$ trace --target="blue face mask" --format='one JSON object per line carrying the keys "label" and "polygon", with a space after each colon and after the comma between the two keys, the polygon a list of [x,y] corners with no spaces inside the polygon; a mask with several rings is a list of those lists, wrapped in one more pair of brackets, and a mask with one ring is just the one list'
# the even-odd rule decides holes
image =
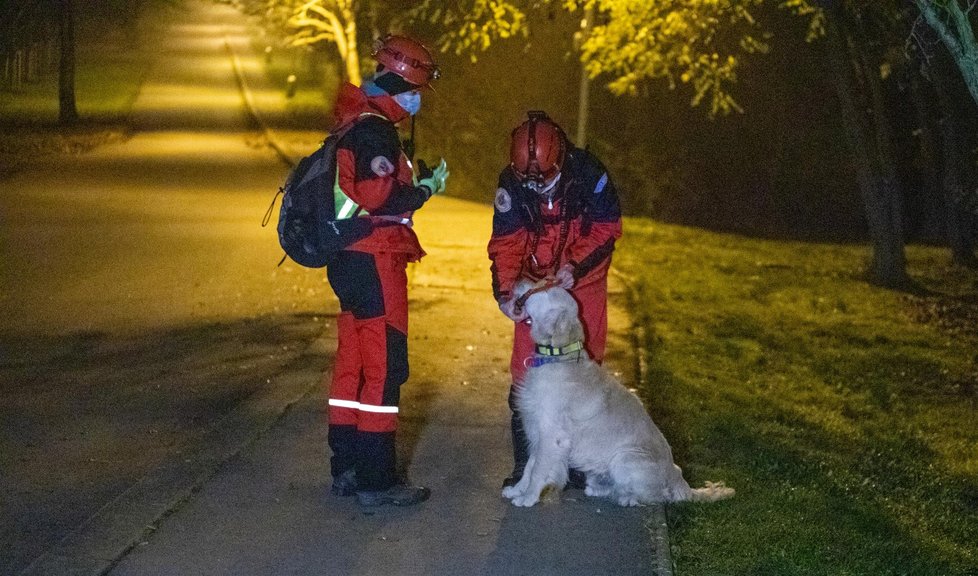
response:
{"label": "blue face mask", "polygon": [[412,116],[416,114],[419,111],[421,103],[421,93],[415,90],[394,95],[393,98],[400,106]]}

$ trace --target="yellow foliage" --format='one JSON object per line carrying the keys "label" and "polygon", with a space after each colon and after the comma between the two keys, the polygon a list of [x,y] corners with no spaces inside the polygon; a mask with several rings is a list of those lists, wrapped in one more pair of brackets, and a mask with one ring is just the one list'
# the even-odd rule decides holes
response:
{"label": "yellow foliage", "polygon": [[[589,76],[608,78],[607,87],[615,94],[635,94],[642,83],[652,80],[663,80],[673,89],[678,81],[693,86],[693,106],[709,100],[711,115],[742,111],[728,90],[735,81],[741,53],[763,53],[769,48],[763,40],[767,35],[750,12],[766,0],[673,0],[669,1],[629,0],[461,0],[450,10],[444,10],[444,1],[426,0],[416,12],[451,28],[440,43],[442,49],[454,49],[455,53],[471,52],[488,49],[494,40],[527,33],[527,7],[542,4],[558,5],[569,12],[594,10],[595,22],[579,46],[581,59]],[[810,19],[810,37],[821,34],[824,16],[813,0],[781,0],[779,7]]]}

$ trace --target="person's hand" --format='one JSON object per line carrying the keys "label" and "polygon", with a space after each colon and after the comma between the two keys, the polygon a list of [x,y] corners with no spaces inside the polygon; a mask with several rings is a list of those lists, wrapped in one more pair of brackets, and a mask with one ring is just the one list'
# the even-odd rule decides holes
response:
{"label": "person's hand", "polygon": [[528,315],[524,307],[517,309],[517,298],[513,297],[509,297],[499,302],[499,307],[503,314],[515,322],[520,322],[526,319]]}
{"label": "person's hand", "polygon": [[568,263],[561,266],[554,276],[555,285],[568,290],[572,288],[575,283],[574,270],[574,266]]}
{"label": "person's hand", "polygon": [[428,188],[432,195],[443,193],[445,189],[447,178],[449,174],[445,160],[441,159],[440,163],[433,169],[429,168],[423,160],[419,160],[419,173],[418,186],[422,186]]}

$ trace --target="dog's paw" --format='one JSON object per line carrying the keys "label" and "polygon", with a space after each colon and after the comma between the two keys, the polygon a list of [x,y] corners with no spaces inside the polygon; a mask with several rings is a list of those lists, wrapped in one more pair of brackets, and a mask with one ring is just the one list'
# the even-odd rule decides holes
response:
{"label": "dog's paw", "polygon": [[620,506],[625,507],[633,507],[642,505],[642,504],[635,495],[624,495],[619,497],[618,502]]}
{"label": "dog's paw", "polygon": [[519,495],[511,500],[512,504],[516,506],[523,507],[531,507],[539,501],[538,497],[530,495]]}
{"label": "dog's paw", "polygon": [[522,494],[522,492],[516,488],[515,484],[514,486],[509,486],[502,489],[502,495],[504,498],[511,499],[516,497]]}

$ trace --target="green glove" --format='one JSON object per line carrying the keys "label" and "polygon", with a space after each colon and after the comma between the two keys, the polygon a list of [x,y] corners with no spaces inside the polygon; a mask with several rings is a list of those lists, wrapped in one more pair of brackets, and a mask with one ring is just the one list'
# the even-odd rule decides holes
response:
{"label": "green glove", "polygon": [[417,185],[426,187],[430,190],[432,195],[444,193],[446,184],[446,180],[449,174],[445,160],[441,159],[440,163],[432,170],[427,167],[423,160],[419,160],[419,167],[420,177]]}

